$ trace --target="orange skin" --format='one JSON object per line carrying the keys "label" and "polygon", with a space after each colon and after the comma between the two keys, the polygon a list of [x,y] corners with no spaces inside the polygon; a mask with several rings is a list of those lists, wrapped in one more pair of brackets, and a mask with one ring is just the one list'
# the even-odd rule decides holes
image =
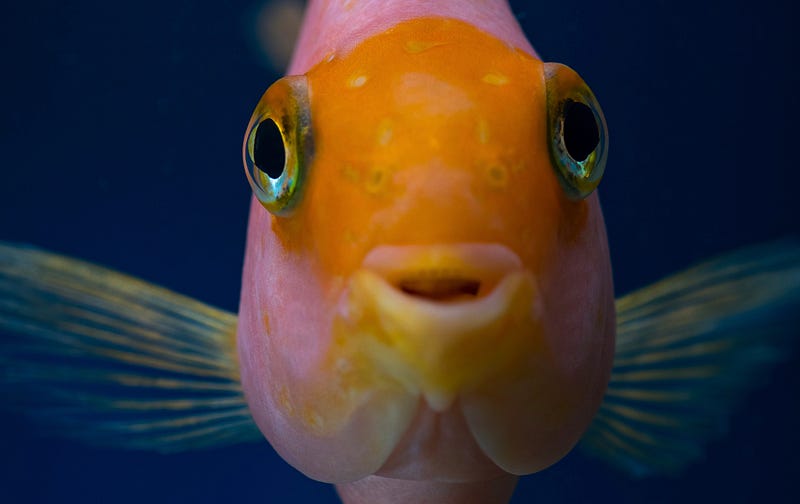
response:
{"label": "orange skin", "polygon": [[[538,471],[556,462],[573,447],[599,407],[611,367],[615,322],[611,273],[605,229],[596,192],[577,202],[565,196],[549,157],[544,66],[524,39],[504,3],[460,2],[462,17],[486,10],[493,12],[474,23],[425,15],[443,13],[404,9],[405,17],[383,12],[379,20],[332,38],[328,47],[307,35],[324,33],[337,3],[312,2],[291,71],[307,77],[313,147],[300,195],[287,215],[271,215],[255,198],[251,208],[237,339],[245,393],[256,423],[285,460],[313,478],[336,483],[344,502],[503,502],[510,497],[517,475]],[[438,302],[399,293],[395,279],[434,269],[479,276],[483,284],[475,302],[456,300],[440,311]],[[264,96],[253,118],[288,100],[278,84]],[[340,16],[358,16],[358,2],[340,8]],[[575,74],[566,72],[561,82],[580,81]],[[494,261],[492,273],[478,258]]]}

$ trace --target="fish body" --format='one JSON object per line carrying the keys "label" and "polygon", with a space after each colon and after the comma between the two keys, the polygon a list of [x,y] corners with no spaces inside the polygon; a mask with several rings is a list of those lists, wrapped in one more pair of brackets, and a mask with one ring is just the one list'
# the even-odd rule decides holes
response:
{"label": "fish body", "polygon": [[503,502],[509,500],[518,476],[539,471],[560,460],[575,444],[636,475],[677,472],[700,455],[742,393],[792,346],[800,288],[800,248],[791,241],[743,250],[710,261],[615,301],[607,239],[596,189],[605,168],[609,134],[596,97],[573,69],[539,60],[504,2],[364,2],[311,2],[288,75],[268,87],[245,132],[243,159],[253,191],[239,317],[104,268],[28,247],[0,243],[0,330],[11,335],[0,349],[3,390],[28,391],[15,405],[77,439],[100,445],[175,452],[267,438],[285,460],[312,478],[335,483],[344,502]]}
{"label": "fish body", "polygon": [[[610,369],[614,334],[613,290],[605,231],[597,196],[572,201],[563,189],[549,159],[547,81],[545,65],[529,53],[457,19],[424,17],[402,22],[345,50],[338,47],[303,76],[309,103],[296,104],[280,82],[269,90],[257,109],[248,136],[272,118],[295,114],[294,107],[309,108],[313,162],[305,161],[290,213],[269,214],[256,197],[251,209],[238,334],[243,383],[257,422],[282,455],[314,478],[331,481],[356,480],[380,470],[389,476],[433,474],[455,480],[502,469],[522,475],[550,465],[572,447],[598,407]],[[464,453],[449,451],[447,445],[425,446],[434,453],[423,469],[409,452],[419,449],[418,442],[396,451],[403,437],[427,436],[410,430],[432,408],[451,424],[452,444],[466,447]],[[511,440],[520,437],[532,440],[521,453]],[[457,286],[477,289],[473,294],[446,291]],[[480,461],[448,473],[460,464],[451,459]],[[502,399],[494,390],[520,387]],[[352,452],[353,443],[370,445],[370,450]],[[516,398],[520,393],[532,399],[523,407]],[[568,69],[560,69],[565,80],[574,76]],[[572,316],[560,316],[567,306]]]}

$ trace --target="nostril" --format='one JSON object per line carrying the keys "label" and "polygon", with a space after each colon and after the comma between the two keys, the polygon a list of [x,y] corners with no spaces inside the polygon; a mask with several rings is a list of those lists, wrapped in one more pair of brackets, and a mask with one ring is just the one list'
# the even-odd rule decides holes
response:
{"label": "nostril", "polygon": [[404,292],[410,295],[424,298],[436,301],[451,301],[461,299],[465,297],[476,297],[480,291],[481,287],[481,282],[475,279],[454,277],[417,277],[415,278],[403,278],[396,282],[396,286]]}

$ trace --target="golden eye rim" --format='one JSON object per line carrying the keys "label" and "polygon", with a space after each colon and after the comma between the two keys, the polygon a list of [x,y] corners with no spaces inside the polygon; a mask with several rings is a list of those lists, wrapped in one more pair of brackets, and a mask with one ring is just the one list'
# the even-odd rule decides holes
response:
{"label": "golden eye rim", "polygon": [[[275,216],[290,216],[301,198],[305,178],[313,156],[313,148],[307,78],[303,75],[283,77],[271,85],[264,94],[251,117],[246,130],[243,148],[243,160],[245,173],[254,195],[265,209]],[[255,163],[255,140],[257,131],[266,121],[270,121],[278,128],[284,148],[284,163],[281,175],[273,179]]]}
{"label": "golden eye rim", "polygon": [[[546,84],[549,148],[550,159],[560,184],[569,199],[577,201],[585,199],[595,191],[603,177],[606,167],[608,152],[608,130],[604,115],[597,99],[589,87],[574,70],[565,65],[557,63],[544,63]],[[568,100],[587,106],[594,116],[598,132],[598,142],[594,149],[582,160],[575,160],[569,153],[566,147],[563,134],[564,122],[564,110]]]}
{"label": "golden eye rim", "polygon": [[[294,189],[291,183],[294,179],[289,173],[292,163],[289,146],[287,142],[286,133],[280,122],[276,120],[268,113],[253,121],[252,127],[248,129],[246,144],[245,172],[255,196],[271,213],[278,213],[284,208]],[[255,140],[259,128],[267,121],[272,122],[278,130],[284,147],[283,165],[280,177],[272,178],[255,161]]]}

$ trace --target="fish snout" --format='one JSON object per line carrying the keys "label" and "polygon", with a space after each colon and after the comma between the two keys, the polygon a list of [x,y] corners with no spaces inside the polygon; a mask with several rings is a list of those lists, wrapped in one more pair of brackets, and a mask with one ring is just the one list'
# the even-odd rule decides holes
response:
{"label": "fish snout", "polygon": [[537,285],[533,275],[525,269],[518,255],[502,244],[463,243],[444,245],[417,245],[379,246],[367,254],[360,269],[352,276],[341,316],[350,333],[365,336],[371,343],[362,347],[369,355],[364,356],[412,393],[422,395],[434,411],[446,411],[461,393],[484,385],[489,381],[520,372],[524,364],[525,347],[533,344],[539,326]]}

